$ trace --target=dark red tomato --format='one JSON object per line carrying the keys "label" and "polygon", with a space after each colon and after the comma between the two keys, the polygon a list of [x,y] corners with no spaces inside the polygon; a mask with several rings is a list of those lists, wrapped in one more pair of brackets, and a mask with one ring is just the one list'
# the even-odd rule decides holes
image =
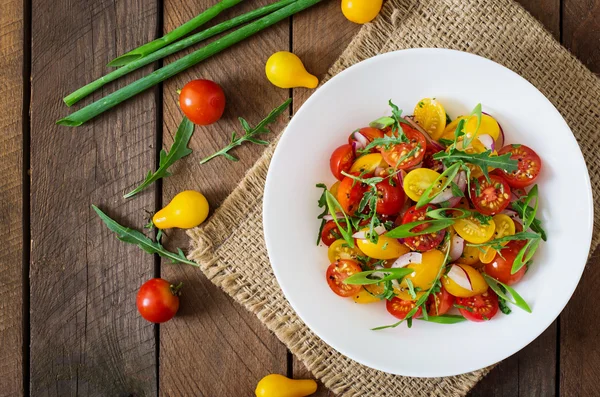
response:
{"label": "dark red tomato", "polygon": [[[513,285],[522,279],[526,271],[526,266],[523,266],[519,271],[514,274],[511,274],[511,270],[515,259],[520,249],[521,249],[520,244],[508,244],[500,251],[500,255],[497,254],[493,260],[485,265],[485,272],[492,277],[507,285]],[[517,243],[517,241],[513,241],[512,243]]]}
{"label": "dark red tomato", "polygon": [[353,215],[356,211],[364,194],[368,190],[368,186],[358,182],[348,177],[344,177],[338,188],[337,195],[337,199],[346,214]]}
{"label": "dark red tomato", "polygon": [[523,225],[519,222],[513,219],[515,226],[515,233],[518,233],[523,232]]}
{"label": "dark red tomato", "polygon": [[476,322],[480,322],[489,320],[497,314],[499,306],[497,295],[490,289],[480,295],[466,298],[456,298],[456,304],[468,308],[466,309],[460,308],[459,311],[468,320]]}
{"label": "dark red tomato", "polygon": [[[393,145],[389,149],[381,148],[381,153],[385,161],[391,166],[397,169],[409,169],[419,164],[423,159],[427,142],[425,137],[420,132],[413,128],[404,124],[401,124],[403,132],[409,140],[409,142]],[[412,155],[408,157],[404,157],[417,147],[418,145],[418,150]]]}
{"label": "dark red tomato", "polygon": [[511,194],[510,188],[505,179],[496,175],[490,175],[490,179],[489,181],[483,176],[480,177],[471,181],[470,197],[473,204],[478,211],[486,215],[494,215],[501,212],[507,207],[510,202]]}
{"label": "dark red tomato", "polygon": [[189,120],[198,125],[208,125],[216,122],[222,117],[226,103],[225,95],[220,85],[210,80],[192,80],[183,87],[180,93],[179,99],[180,107]]}
{"label": "dark red tomato", "polygon": [[[348,143],[352,145],[355,142],[361,142],[356,138],[356,134],[361,134],[365,139],[366,137],[367,144],[372,142],[375,138],[383,138],[384,134],[380,129],[370,127],[366,127],[351,133],[348,139]],[[378,152],[378,148],[373,148],[370,152]]]}
{"label": "dark red tomato", "polygon": [[345,177],[342,173],[342,171],[347,172],[349,171],[355,159],[354,151],[351,145],[347,144],[339,147],[333,152],[330,161],[330,168],[333,175],[339,180],[343,180]]}
{"label": "dark red tomato", "polygon": [[354,274],[361,272],[362,269],[357,262],[349,260],[339,260],[328,267],[326,274],[328,284],[334,293],[342,297],[348,297],[353,295],[359,293],[362,287],[361,285],[353,285],[345,284],[343,281]]}
{"label": "dark red tomato", "polygon": [[176,287],[172,285],[165,279],[155,278],[148,281],[142,285],[138,292],[136,300],[137,309],[145,320],[155,323],[162,323],[167,321],[174,317],[179,307],[179,291],[181,284]]}
{"label": "dark red tomato", "polygon": [[[338,239],[343,238],[337,226],[333,220],[331,220],[326,222],[323,228],[321,235],[322,242],[326,245],[329,246]],[[338,222],[342,228],[346,227],[346,222]]]}
{"label": "dark red tomato", "polygon": [[428,314],[432,316],[437,316],[445,314],[452,308],[455,300],[455,297],[447,292],[442,285],[440,292],[438,292],[429,296],[426,305]]}
{"label": "dark red tomato", "polygon": [[[395,297],[390,300],[386,300],[386,308],[389,313],[393,316],[401,320],[404,320],[409,312],[413,310],[416,306],[415,302],[405,300]],[[422,314],[422,310],[420,306],[416,313],[411,318],[419,318]]]}
{"label": "dark red tomato", "polygon": [[[434,249],[442,242],[446,232],[445,230],[440,230],[440,231],[433,233],[411,237],[404,238],[404,244],[413,250],[422,252]],[[410,207],[404,215],[402,219],[402,224],[406,224],[412,222],[421,221],[426,219],[426,212],[429,210],[438,208],[433,204],[429,204],[419,209],[414,206]],[[421,231],[430,225],[426,223],[415,227],[410,231],[415,232]]]}
{"label": "dark red tomato", "polygon": [[376,185],[378,197],[376,211],[378,214],[387,215],[394,215],[399,213],[405,202],[405,194],[402,186],[395,181],[391,183],[389,177],[385,180],[377,184]]}
{"label": "dark red tomato", "polygon": [[538,154],[532,149],[524,145],[506,145],[498,153],[499,156],[508,153],[512,153],[510,158],[518,161],[518,170],[511,172],[502,171],[509,185],[516,188],[523,188],[533,184],[538,177],[542,167],[542,163]]}
{"label": "dark red tomato", "polygon": [[442,162],[433,158],[433,155],[442,151],[436,148],[431,145],[427,145],[425,153],[423,159],[423,163],[421,167],[431,169],[439,173],[442,173],[444,169]]}

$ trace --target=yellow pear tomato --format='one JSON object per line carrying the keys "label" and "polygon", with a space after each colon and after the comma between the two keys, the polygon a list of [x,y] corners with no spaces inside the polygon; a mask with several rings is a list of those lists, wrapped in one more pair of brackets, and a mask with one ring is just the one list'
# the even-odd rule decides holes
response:
{"label": "yellow pear tomato", "polygon": [[255,392],[256,397],[305,397],[315,393],[317,389],[317,383],[313,380],[302,380],[290,379],[282,375],[276,374],[270,374],[261,379],[257,385]]}
{"label": "yellow pear tomato", "polygon": [[363,173],[372,173],[379,167],[387,166],[381,154],[377,153],[374,153],[360,156],[352,165],[350,169],[349,173],[356,173],[354,172]]}
{"label": "yellow pear tomato", "polygon": [[168,205],[159,211],[154,215],[152,220],[154,225],[159,229],[178,228],[187,229],[195,227],[202,223],[207,218],[209,211],[209,204],[205,197],[200,192],[189,190],[180,193],[175,196]]}
{"label": "yellow pear tomato", "polygon": [[485,280],[479,271],[468,265],[455,265],[461,267],[466,272],[471,284],[473,290],[471,291],[460,286],[446,275],[442,276],[442,283],[445,289],[452,295],[458,297],[469,297],[479,295],[487,291],[488,286]]}
{"label": "yellow pear tomato", "polygon": [[341,5],[342,12],[346,18],[352,22],[359,24],[364,24],[370,22],[378,15],[382,7],[383,0],[342,0]]}
{"label": "yellow pear tomato", "polygon": [[[376,259],[394,259],[399,257],[410,251],[408,247],[401,243],[396,239],[380,235],[376,244],[367,239],[358,239],[356,240],[358,248],[367,256]],[[368,228],[363,230],[368,231]]]}
{"label": "yellow pear tomato", "polygon": [[293,88],[300,87],[311,88],[316,88],[318,84],[318,78],[307,71],[299,57],[290,52],[283,51],[272,54],[267,61],[265,68],[266,75],[269,81],[274,85],[280,88]]}
{"label": "yellow pear tomato", "polygon": [[424,98],[417,103],[413,112],[415,120],[426,132],[428,132],[432,139],[437,140],[441,137],[444,132],[446,125],[446,113],[442,104],[433,98]]}

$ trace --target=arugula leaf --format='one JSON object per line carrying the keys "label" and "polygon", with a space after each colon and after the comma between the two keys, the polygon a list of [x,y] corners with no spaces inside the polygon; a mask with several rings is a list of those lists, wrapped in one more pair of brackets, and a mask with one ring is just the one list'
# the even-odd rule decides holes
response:
{"label": "arugula leaf", "polygon": [[[438,220],[431,220],[417,221],[404,224],[390,231],[385,234],[386,237],[395,238],[401,238],[412,237],[427,234],[434,233],[438,231],[442,230],[450,226],[455,223],[455,219],[440,219]],[[416,227],[425,224],[429,225],[422,230],[415,232],[410,231]]]}
{"label": "arugula leaf", "polygon": [[140,232],[123,226],[116,222],[94,205],[92,207],[97,214],[110,230],[116,233],[118,239],[124,242],[136,245],[144,251],[151,254],[157,254],[165,258],[169,259],[174,263],[180,263],[189,264],[195,266],[200,266],[195,262],[187,259],[180,248],[176,254],[165,249],[160,243],[161,231],[157,234],[157,241],[155,242]]}
{"label": "arugula leaf", "polygon": [[160,153],[160,158],[159,167],[155,172],[149,171],[144,181],[136,188],[122,197],[129,198],[140,192],[157,180],[172,175],[167,169],[178,160],[188,155],[193,152],[188,146],[188,144],[194,131],[194,124],[188,119],[184,117],[178,128],[172,145],[168,153],[168,155],[163,148]]}
{"label": "arugula leaf", "polygon": [[360,178],[362,177],[357,176],[347,173],[344,171],[342,171],[341,174],[352,179],[355,181],[369,185],[373,185],[381,182],[385,179],[381,177]]}
{"label": "arugula leaf", "polygon": [[467,153],[453,148],[448,152],[441,151],[433,155],[434,159],[443,161],[447,165],[448,165],[458,162],[464,162],[479,166],[486,177],[489,181],[488,167],[499,168],[511,172],[518,168],[518,161],[511,158],[511,154],[507,153],[500,156],[493,156],[491,151],[489,150],[482,153]]}
{"label": "arugula leaf", "polygon": [[450,124],[452,122],[452,118],[446,113],[446,125]]}
{"label": "arugula leaf", "polygon": [[315,186],[324,190],[318,201],[319,208],[324,208],[322,213],[318,215],[317,219],[321,219],[321,223],[317,237],[317,241],[316,245],[318,246],[320,244],[322,231],[327,221],[323,218],[328,212],[325,192],[328,190],[327,185],[320,183]]}
{"label": "arugula leaf", "polygon": [[256,137],[262,134],[269,133],[270,131],[266,126],[273,123],[286,109],[291,104],[291,97],[281,105],[273,110],[258,124],[253,129],[246,120],[240,117],[238,119],[245,133],[244,135],[238,138],[235,131],[233,133],[229,144],[222,149],[207,157],[200,161],[200,164],[203,164],[218,156],[222,156],[232,161],[238,161],[237,158],[228,153],[231,149],[240,145],[247,141],[261,145],[267,145],[270,143]]}
{"label": "arugula leaf", "polygon": [[[453,181],[459,171],[462,163],[459,162],[454,164],[445,170],[423,193],[416,204],[416,208],[420,208],[426,205],[432,201],[436,197],[444,191]],[[435,194],[431,195],[432,190],[437,187],[437,190]]]}
{"label": "arugula leaf", "polygon": [[454,141],[453,140],[443,139],[445,138],[440,138],[438,141],[440,144],[446,147],[448,147],[454,143]]}
{"label": "arugula leaf", "polygon": [[[499,308],[502,313],[506,315],[510,314],[512,311],[508,306],[505,299],[503,297],[499,296],[498,295],[499,304]],[[503,286],[498,286],[504,291],[502,292],[506,292],[506,291]]]}
{"label": "arugula leaf", "polygon": [[[529,214],[534,211],[531,207],[527,206],[521,201],[515,201],[511,203],[511,208],[519,214]],[[547,241],[547,236],[545,231],[541,225],[541,221],[537,218],[533,218],[530,228],[535,232],[539,233],[543,241]]]}
{"label": "arugula leaf", "polygon": [[466,320],[467,319],[460,315],[454,315],[447,314],[443,315],[433,316],[428,316],[428,318],[422,317],[424,318],[418,318],[419,320],[424,321],[432,322],[440,324],[454,324],[466,321]]}
{"label": "arugula leaf", "polygon": [[[532,310],[531,309],[524,299],[511,287],[491,277],[485,273],[482,273],[483,277],[490,287],[498,296],[503,298],[507,302],[511,303],[525,311],[531,314]],[[505,290],[511,295],[513,299],[509,298],[504,291]],[[504,288],[503,290],[500,286]]]}
{"label": "arugula leaf", "polygon": [[[354,274],[343,281],[343,283],[353,285],[366,285],[377,284],[388,281],[401,279],[407,275],[411,274],[415,270],[408,268],[385,268],[379,269],[365,271],[358,273]],[[382,273],[386,275],[381,278],[370,278],[368,277],[376,273]]]}
{"label": "arugula leaf", "polygon": [[474,219],[475,219],[481,223],[483,225],[489,225],[489,223],[492,219],[494,217],[486,215],[485,215],[478,212],[473,212],[472,214]]}

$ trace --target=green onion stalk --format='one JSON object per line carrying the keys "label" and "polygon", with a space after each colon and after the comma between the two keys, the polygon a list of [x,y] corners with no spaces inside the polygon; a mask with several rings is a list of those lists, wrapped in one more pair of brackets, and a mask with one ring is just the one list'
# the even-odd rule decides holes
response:
{"label": "green onion stalk", "polygon": [[134,60],[96,80],[78,89],[64,98],[64,102],[69,106],[71,106],[102,87],[108,83],[144,66],[182,50],[198,43],[204,40],[257,18],[268,14],[292,3],[298,0],[281,0],[277,2],[254,10],[219,24],[181,40],[141,58]]}
{"label": "green onion stalk", "polygon": [[235,44],[284,19],[289,17],[322,1],[323,0],[298,0],[293,3],[259,19],[195,51],[112,93],[58,121],[57,124],[68,126],[79,126],[128,99],[164,81]]}
{"label": "green onion stalk", "polygon": [[244,0],[223,0],[206,10],[187,22],[158,39],[152,41],[116,58],[109,62],[108,66],[117,67],[126,65],[130,62],[137,60],[148,55],[188,34],[199,27],[213,19],[223,11],[239,3]]}

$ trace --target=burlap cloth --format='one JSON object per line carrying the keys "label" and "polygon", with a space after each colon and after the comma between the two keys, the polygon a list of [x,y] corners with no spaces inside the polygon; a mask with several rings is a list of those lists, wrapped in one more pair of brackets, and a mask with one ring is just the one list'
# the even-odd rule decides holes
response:
{"label": "burlap cloth", "polygon": [[[389,0],[374,23],[365,25],[329,71],[329,78],[356,63],[379,54],[400,49],[419,47],[450,48],[477,54],[502,64],[529,80],[557,107],[573,131],[584,153],[595,193],[600,186],[599,136],[600,124],[600,80],[551,37],[541,24],[516,3],[510,0]],[[365,367],[336,352],[317,337],[297,316],[283,295],[272,272],[263,238],[262,203],[264,184],[270,160],[276,144],[272,144],[247,174],[240,184],[206,224],[189,232],[192,242],[191,258],[198,262],[208,278],[258,317],[327,387],[340,396],[463,396],[488,372],[489,368],[458,376],[428,379],[394,376]],[[598,236],[595,232],[591,251],[598,245]],[[600,210],[593,221],[598,231]],[[595,205],[600,198],[600,194],[595,194]]]}

